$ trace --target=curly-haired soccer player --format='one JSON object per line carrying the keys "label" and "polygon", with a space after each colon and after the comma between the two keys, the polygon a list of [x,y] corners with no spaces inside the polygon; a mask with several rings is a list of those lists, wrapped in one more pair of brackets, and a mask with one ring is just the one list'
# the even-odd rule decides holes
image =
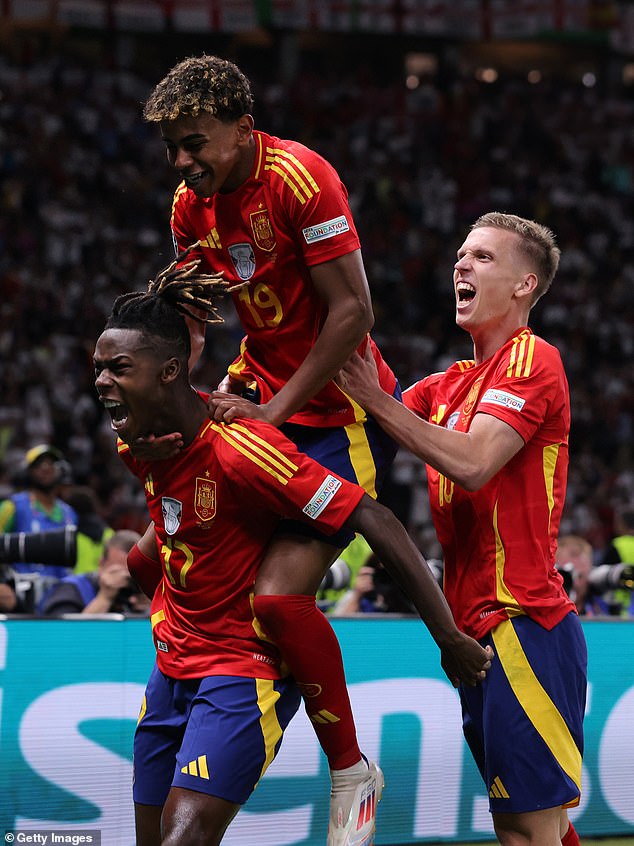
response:
{"label": "curly-haired soccer player", "polygon": [[[232,298],[246,335],[220,391],[211,393],[210,410],[215,422],[229,422],[237,415],[261,419],[280,427],[304,451],[345,478],[358,483],[375,498],[396,451],[393,442],[331,381],[354,349],[370,347],[378,365],[383,388],[400,396],[396,380],[368,335],[373,323],[371,300],[358,239],[345,188],[332,166],[314,151],[301,144],[254,129],[253,98],[249,81],[236,65],[219,57],[205,55],[182,60],[156,87],[144,105],[144,118],[159,125],[169,162],[183,179],[174,195],[170,225],[178,250],[199,241],[195,254],[209,270],[222,272],[227,280],[246,283]],[[377,769],[363,758],[358,746],[339,647],[327,621],[315,605],[314,595],[327,568],[353,537],[345,531],[329,537],[290,520],[280,526],[260,570],[256,587],[255,607],[299,683],[313,694],[304,702],[331,769],[332,785],[330,846],[345,846],[359,809],[352,805],[359,785],[374,778]],[[205,342],[201,328],[191,323],[194,362]]]}
{"label": "curly-haired soccer player", "polygon": [[[152,596],[151,618],[157,661],[146,690],[134,744],[134,795],[138,846],[212,846],[220,842],[227,826],[275,756],[285,728],[299,705],[298,688],[284,672],[282,658],[254,612],[253,593],[257,572],[281,518],[294,519],[332,534],[344,529],[362,534],[411,598],[441,650],[443,669],[454,683],[478,684],[490,665],[487,651],[457,629],[436,581],[396,517],[362,490],[303,454],[277,428],[262,420],[240,418],[229,424],[209,420],[206,399],[190,385],[188,366],[191,349],[186,317],[215,321],[214,295],[228,286],[218,277],[199,273],[197,260],[166,268],[145,292],[118,298],[94,352],[97,391],[118,435],[120,456],[143,484],[153,525],[151,543],[147,532],[128,562],[136,581]],[[183,434],[183,449],[170,459],[146,461],[133,457],[128,445],[152,432],[160,436],[177,430]],[[362,788],[375,805],[383,789],[379,770]],[[372,843],[374,826],[354,822],[353,829]]]}

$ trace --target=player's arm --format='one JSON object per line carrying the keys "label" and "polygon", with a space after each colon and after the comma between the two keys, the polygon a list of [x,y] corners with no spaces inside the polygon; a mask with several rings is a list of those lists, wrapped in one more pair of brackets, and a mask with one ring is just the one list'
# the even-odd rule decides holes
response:
{"label": "player's arm", "polygon": [[311,278],[316,291],[327,306],[327,316],[315,343],[298,369],[277,394],[266,404],[258,406],[215,391],[210,397],[210,408],[216,421],[229,422],[239,416],[256,417],[278,426],[299,410],[335,376],[348,358],[363,340],[372,327],[374,319],[369,289],[360,250],[356,250],[343,256],[310,268]]}
{"label": "player's arm", "polygon": [[401,589],[413,602],[419,614],[441,651],[441,662],[446,675],[456,687],[459,681],[472,686],[483,679],[490,664],[491,653],[482,648],[477,642],[460,631],[457,627],[445,598],[434,576],[403,526],[392,512],[365,494],[346,522],[346,526],[363,535],[387,570]]}
{"label": "player's arm", "polygon": [[466,490],[477,490],[489,481],[524,445],[524,441],[512,426],[488,414],[476,413],[468,432],[460,432],[436,425],[422,419],[382,390],[379,384],[375,363],[369,354],[363,358],[355,354],[349,359],[337,380],[340,387],[376,419],[381,426],[394,440]]}
{"label": "player's arm", "polygon": [[147,597],[152,598],[162,578],[162,566],[158,554],[154,525],[152,521],[137,543],[131,549],[127,557],[127,563],[129,574]]}

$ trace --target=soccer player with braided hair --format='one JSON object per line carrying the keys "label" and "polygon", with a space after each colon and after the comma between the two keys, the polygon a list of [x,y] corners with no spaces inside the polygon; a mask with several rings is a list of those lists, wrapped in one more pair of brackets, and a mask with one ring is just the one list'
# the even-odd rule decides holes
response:
{"label": "soccer player with braided hair", "polygon": [[[277,428],[264,420],[241,418],[227,424],[209,419],[205,396],[191,386],[188,365],[191,347],[187,318],[217,320],[214,300],[227,286],[218,276],[199,273],[196,260],[166,269],[144,292],[119,297],[94,350],[96,389],[118,435],[120,457],[143,484],[153,528],[128,557],[131,573],[152,599],[151,620],[157,660],[146,688],[134,742],[134,788],[137,846],[215,846],[276,755],[285,728],[300,703],[299,694],[276,647],[254,612],[254,585],[267,548],[282,518],[297,520],[331,534],[343,530],[361,533],[412,600],[440,649],[443,668],[453,683],[478,684],[490,666],[488,653],[457,629],[438,585],[399,520],[360,488],[306,456]],[[169,459],[147,460],[135,458],[128,446],[151,432],[160,437],[176,430],[182,434],[183,448]],[[364,789],[371,804],[379,799],[383,783],[376,772]]]}
{"label": "soccer player with braided hair", "polygon": [[[383,389],[399,398],[401,389],[368,334],[374,318],[360,246],[344,186],[334,168],[316,152],[295,141],[278,138],[254,128],[252,91],[248,80],[236,65],[217,56],[204,55],[183,60],[157,85],[144,105],[144,119],[159,125],[168,160],[182,179],[174,195],[170,227],[178,250],[199,241],[192,255],[201,259],[202,266],[234,283],[246,283],[231,295],[246,335],[221,387],[210,395],[210,413],[215,422],[229,422],[237,416],[261,419],[280,427],[303,451],[376,497],[396,451],[393,441],[332,380],[352,352],[369,348],[377,364]],[[315,593],[329,566],[353,537],[344,531],[331,537],[291,520],[281,524],[258,574],[255,609],[303,689],[312,693],[304,702],[331,769],[332,787],[329,846],[351,846],[360,836],[352,830],[360,810],[353,804],[360,785],[375,778],[378,769],[362,757],[356,736],[340,650],[329,623],[316,606]],[[169,444],[181,444],[178,431],[158,441],[149,433],[154,456],[169,454]],[[205,343],[202,327],[191,322],[194,360]]]}

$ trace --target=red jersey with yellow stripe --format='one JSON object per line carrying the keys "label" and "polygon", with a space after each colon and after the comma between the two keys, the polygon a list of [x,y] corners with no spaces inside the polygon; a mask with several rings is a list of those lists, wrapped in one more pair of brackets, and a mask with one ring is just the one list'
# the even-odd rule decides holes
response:
{"label": "red jersey with yellow stripe", "polygon": [[559,351],[523,327],[489,359],[478,366],[472,361],[458,361],[445,372],[428,376],[404,393],[403,402],[422,418],[456,431],[468,431],[475,414],[491,414],[514,428],[526,444],[488,483],[474,493],[465,490],[428,466],[428,485],[433,518],[444,555],[444,591],[459,628],[478,639],[505,618],[525,614],[549,630],[574,608],[563,587],[562,580],[554,565],[557,535],[565,498],[570,420],[569,389]]}
{"label": "red jersey with yellow stripe", "polygon": [[151,622],[160,671],[173,678],[196,678],[212,675],[235,675],[274,679],[281,675],[280,654],[261,629],[252,611],[252,593],[258,565],[281,516],[313,522],[326,534],[339,530],[365,492],[330,472],[300,452],[276,428],[258,420],[244,420],[227,425],[206,421],[194,441],[174,459],[146,462],[133,458],[127,445],[119,443],[121,457],[135,475],[142,481],[163,567],[163,577],[151,604]]}
{"label": "red jersey with yellow stripe", "polygon": [[[232,296],[245,334],[238,357],[229,368],[232,375],[246,383],[257,382],[263,404],[270,400],[297,370],[316,341],[326,316],[326,306],[314,289],[310,277],[310,267],[338,258],[360,248],[345,188],[333,167],[315,152],[298,143],[254,131],[256,154],[251,176],[234,192],[199,199],[183,182],[175,191],[171,224],[177,249],[182,250],[200,239],[201,245],[190,256],[202,257],[204,265],[213,272],[223,271],[224,278],[232,283],[249,282]],[[363,412],[332,381],[289,421],[314,426],[344,426],[366,417]],[[391,394],[397,381],[370,340],[383,388]]]}

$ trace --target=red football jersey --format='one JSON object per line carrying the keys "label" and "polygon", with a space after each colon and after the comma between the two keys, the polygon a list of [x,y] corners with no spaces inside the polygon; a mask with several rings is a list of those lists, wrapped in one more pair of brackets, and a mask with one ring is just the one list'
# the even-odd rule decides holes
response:
{"label": "red football jersey", "polygon": [[489,482],[476,492],[468,492],[429,466],[427,468],[430,503],[437,534],[444,553],[445,593],[459,628],[478,639],[503,619],[525,613],[549,630],[575,607],[565,593],[561,577],[554,566],[557,535],[565,498],[570,420],[569,390],[559,351],[524,327],[489,359],[478,366],[472,361],[458,361],[445,372],[432,375],[415,384],[404,393],[404,404],[424,419],[456,431],[468,431],[475,413],[491,414],[515,428],[526,444]]}
{"label": "red football jersey", "polygon": [[119,451],[126,464],[143,483],[163,567],[163,577],[151,605],[151,621],[159,669],[172,678],[193,678],[224,674],[277,679],[281,672],[279,653],[260,628],[252,610],[252,593],[258,565],[281,516],[315,522],[326,533],[338,531],[365,494],[362,489],[336,476],[300,452],[276,428],[255,419],[226,424],[205,421],[195,440],[174,459],[146,462],[133,459],[128,446],[120,442]]}
{"label": "red football jersey", "polygon": [[[239,355],[230,368],[232,375],[247,383],[257,382],[263,403],[268,402],[297,370],[314,344],[327,314],[326,306],[314,290],[310,277],[310,267],[339,257],[360,248],[345,188],[333,167],[317,153],[296,142],[281,139],[255,131],[256,157],[251,175],[235,192],[200,199],[181,182],[174,195],[171,224],[178,251],[199,240],[201,245],[191,256],[201,257],[211,272],[223,271],[224,278],[234,284],[243,281],[250,283],[232,295],[245,335]],[[366,417],[332,381],[289,421],[314,426],[344,426]],[[384,390],[393,393],[397,381],[370,340]]]}

